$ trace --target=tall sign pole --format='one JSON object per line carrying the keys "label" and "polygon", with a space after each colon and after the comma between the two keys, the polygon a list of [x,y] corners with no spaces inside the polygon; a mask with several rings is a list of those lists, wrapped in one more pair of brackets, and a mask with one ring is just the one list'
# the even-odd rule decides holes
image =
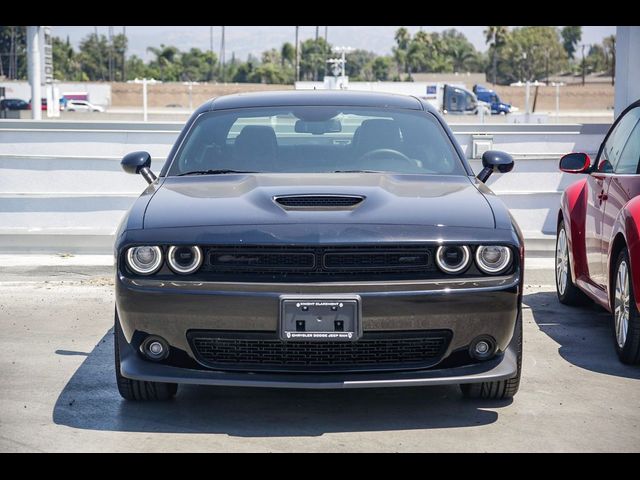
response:
{"label": "tall sign pole", "polygon": [[219,62],[220,60],[221,76],[221,80],[224,84],[225,80],[225,65],[226,61],[225,56],[225,26],[221,26],[222,31],[221,32],[221,38],[220,57]]}
{"label": "tall sign pole", "polygon": [[42,96],[41,87],[41,58],[39,44],[39,36],[40,26],[27,26],[27,46],[28,68],[28,76],[31,89],[31,103],[32,119],[37,120],[42,120],[41,101]]}
{"label": "tall sign pole", "polygon": [[299,26],[296,26],[295,29],[295,77],[296,81],[300,81],[300,69],[299,46]]}

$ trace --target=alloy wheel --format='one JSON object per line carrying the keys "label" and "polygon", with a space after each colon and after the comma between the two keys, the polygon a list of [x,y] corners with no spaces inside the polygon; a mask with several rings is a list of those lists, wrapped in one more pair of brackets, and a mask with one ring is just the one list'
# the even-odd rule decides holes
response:
{"label": "alloy wheel", "polygon": [[616,340],[619,348],[623,348],[626,341],[629,323],[629,307],[630,295],[629,272],[626,260],[624,260],[619,264],[616,276],[614,312]]}
{"label": "alloy wheel", "polygon": [[566,233],[564,227],[559,231],[556,248],[556,285],[560,295],[564,295],[567,286],[568,276],[568,249]]}

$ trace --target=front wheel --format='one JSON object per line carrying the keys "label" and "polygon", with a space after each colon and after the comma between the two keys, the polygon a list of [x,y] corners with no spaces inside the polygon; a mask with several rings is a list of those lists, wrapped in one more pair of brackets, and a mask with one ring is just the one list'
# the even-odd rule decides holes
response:
{"label": "front wheel", "polygon": [[623,249],[618,256],[614,277],[615,285],[614,289],[613,328],[615,339],[616,350],[621,361],[627,364],[640,364],[640,314],[636,306],[631,277],[631,267],[627,250]]}
{"label": "front wheel", "polygon": [[522,366],[522,349],[523,351],[522,338],[523,334],[522,329],[522,317],[519,313],[516,323],[514,333],[514,339],[517,357],[517,372],[515,376],[507,380],[485,382],[459,385],[464,397],[472,399],[510,399],[514,397],[519,390]]}
{"label": "front wheel", "polygon": [[117,385],[119,393],[124,399],[132,401],[164,401],[173,398],[176,394],[178,389],[178,385],[174,383],[164,383],[134,380],[122,376],[120,369],[119,335],[122,335],[120,328],[117,312],[115,316],[114,335],[115,369]]}
{"label": "front wheel", "polygon": [[568,240],[565,226],[562,220],[558,227],[556,243],[555,262],[555,274],[557,295],[560,303],[573,306],[582,305],[587,302],[587,297],[574,283],[572,279]]}

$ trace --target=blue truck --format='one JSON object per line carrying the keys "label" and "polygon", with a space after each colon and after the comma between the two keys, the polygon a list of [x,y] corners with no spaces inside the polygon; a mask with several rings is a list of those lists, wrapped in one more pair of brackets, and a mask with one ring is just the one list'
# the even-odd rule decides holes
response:
{"label": "blue truck", "polygon": [[511,105],[501,101],[496,92],[481,85],[474,85],[473,91],[478,100],[490,104],[492,114],[505,114],[511,113],[517,110],[517,108]]}

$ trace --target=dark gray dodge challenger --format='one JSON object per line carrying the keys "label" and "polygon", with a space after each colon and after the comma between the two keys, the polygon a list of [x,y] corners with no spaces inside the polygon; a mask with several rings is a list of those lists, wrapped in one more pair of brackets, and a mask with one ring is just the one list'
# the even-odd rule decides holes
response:
{"label": "dark gray dodge challenger", "polygon": [[367,93],[315,91],[245,94],[217,98],[201,106],[187,122],[157,177],[152,171],[148,152],[131,152],[121,161],[125,172],[141,174],[150,185],[131,207],[117,232],[115,346],[117,384],[122,397],[131,400],[171,399],[180,384],[294,388],[353,388],[460,384],[465,397],[510,398],[517,392],[520,380],[522,345],[521,301],[524,251],[521,233],[504,205],[483,183],[494,172],[509,172],[514,162],[506,152],[486,151],[482,170],[476,178],[446,123],[428,104],[414,97]]}

